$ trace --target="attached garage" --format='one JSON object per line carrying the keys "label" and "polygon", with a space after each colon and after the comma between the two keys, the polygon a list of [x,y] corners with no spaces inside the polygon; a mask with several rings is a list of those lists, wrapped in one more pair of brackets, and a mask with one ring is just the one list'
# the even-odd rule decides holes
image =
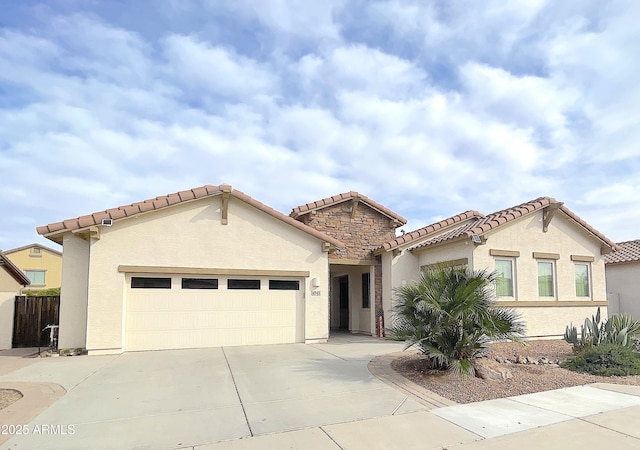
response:
{"label": "attached garage", "polygon": [[91,354],[104,354],[130,351],[305,342],[322,342],[328,338],[329,253],[343,245],[340,241],[277,211],[226,185],[212,186],[208,185],[40,227],[38,232],[64,245],[59,345],[61,349],[84,347]]}
{"label": "attached garage", "polygon": [[304,342],[304,295],[305,277],[226,275],[210,275],[176,274],[161,276],[154,274],[127,274],[124,350],[128,351],[286,343]]}

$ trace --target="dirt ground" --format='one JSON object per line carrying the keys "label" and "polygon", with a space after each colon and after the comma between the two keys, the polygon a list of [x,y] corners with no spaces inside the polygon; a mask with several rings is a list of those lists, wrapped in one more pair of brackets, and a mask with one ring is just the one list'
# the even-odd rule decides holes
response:
{"label": "dirt ground", "polygon": [[11,389],[0,389],[0,410],[8,406],[23,397],[19,391]]}
{"label": "dirt ground", "polygon": [[513,377],[503,381],[489,381],[474,377],[459,378],[452,374],[432,374],[426,367],[425,360],[416,352],[411,352],[396,359],[392,364],[392,368],[414,382],[442,396],[458,403],[468,403],[544,391],[566,387],[602,382],[633,385],[640,385],[640,376],[618,377],[602,377],[573,372],[559,367],[557,363],[573,356],[571,345],[561,340],[552,341],[529,341],[526,346],[514,343],[505,343],[493,344],[488,357],[497,361],[501,367],[509,370]]}

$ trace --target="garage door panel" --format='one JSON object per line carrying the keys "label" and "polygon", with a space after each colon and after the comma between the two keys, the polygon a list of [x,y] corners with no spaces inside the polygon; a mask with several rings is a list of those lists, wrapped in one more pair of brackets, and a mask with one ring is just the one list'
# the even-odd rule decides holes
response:
{"label": "garage door panel", "polygon": [[270,311],[201,311],[197,312],[187,311],[174,312],[170,314],[163,312],[140,312],[130,313],[128,319],[128,330],[132,332],[143,331],[153,332],[167,330],[179,330],[187,328],[194,329],[227,328],[249,327],[254,328],[268,328],[292,326],[295,320],[295,310],[272,310]]}
{"label": "garage door panel", "polygon": [[[263,344],[292,343],[304,337],[301,320],[304,316],[303,291],[237,290],[192,290],[176,289],[176,279],[172,289],[131,289],[127,290],[125,326],[125,350],[146,350]],[[268,286],[268,280],[262,280],[262,286]]]}

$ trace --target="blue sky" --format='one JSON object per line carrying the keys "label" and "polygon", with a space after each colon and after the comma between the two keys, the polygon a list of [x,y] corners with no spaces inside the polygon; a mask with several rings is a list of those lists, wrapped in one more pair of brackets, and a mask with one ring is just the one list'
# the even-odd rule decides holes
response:
{"label": "blue sky", "polygon": [[359,191],[409,219],[407,231],[472,208],[488,213],[545,195],[556,198],[616,242],[640,238],[640,82],[640,3],[632,1],[338,1],[76,0],[22,1],[0,0],[0,246],[3,250],[35,242],[56,246],[34,232],[37,226],[205,184],[227,183],[286,214],[297,205],[349,190]]}

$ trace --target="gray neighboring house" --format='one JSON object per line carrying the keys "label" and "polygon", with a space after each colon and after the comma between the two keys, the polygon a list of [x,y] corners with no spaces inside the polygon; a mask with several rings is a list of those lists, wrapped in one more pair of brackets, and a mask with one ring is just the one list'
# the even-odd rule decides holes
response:
{"label": "gray neighboring house", "polygon": [[605,268],[608,298],[609,304],[609,315],[619,313],[626,313],[630,314],[637,319],[640,319],[640,240],[629,241],[618,243],[618,250],[609,254],[605,255]]}

